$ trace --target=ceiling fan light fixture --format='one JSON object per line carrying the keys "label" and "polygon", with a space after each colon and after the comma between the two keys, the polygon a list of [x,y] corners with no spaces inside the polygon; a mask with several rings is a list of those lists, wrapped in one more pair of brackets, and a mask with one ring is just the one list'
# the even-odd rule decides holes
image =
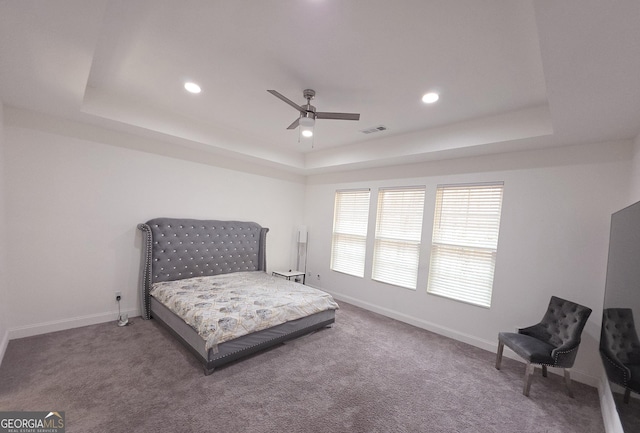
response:
{"label": "ceiling fan light fixture", "polygon": [[314,124],[315,124],[315,120],[313,117],[309,117],[305,116],[303,117],[301,117],[299,122],[300,126],[309,128],[313,128]]}
{"label": "ceiling fan light fixture", "polygon": [[313,135],[313,129],[315,124],[315,120],[313,116],[308,113],[306,116],[301,116],[299,120],[299,124],[300,130],[301,135],[306,138],[311,138]]}
{"label": "ceiling fan light fixture", "polygon": [[299,142],[301,138],[309,138],[313,137],[314,133],[313,129],[315,124],[315,119],[324,119],[347,120],[358,121],[360,117],[360,113],[325,112],[318,112],[310,102],[315,96],[315,91],[311,89],[305,89],[302,94],[307,101],[305,105],[299,105],[275,90],[266,90],[271,94],[281,100],[295,109],[299,112],[299,117],[287,127],[288,130],[299,129]]}

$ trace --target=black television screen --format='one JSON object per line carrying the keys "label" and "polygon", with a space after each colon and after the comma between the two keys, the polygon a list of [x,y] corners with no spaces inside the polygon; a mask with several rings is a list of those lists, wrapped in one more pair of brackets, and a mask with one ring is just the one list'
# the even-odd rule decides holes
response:
{"label": "black television screen", "polygon": [[613,214],[611,218],[610,240],[609,247],[602,328],[600,346],[600,352],[607,375],[610,381],[619,415],[625,432],[640,432],[640,356],[640,344],[637,333],[637,325],[640,321],[640,201]]}

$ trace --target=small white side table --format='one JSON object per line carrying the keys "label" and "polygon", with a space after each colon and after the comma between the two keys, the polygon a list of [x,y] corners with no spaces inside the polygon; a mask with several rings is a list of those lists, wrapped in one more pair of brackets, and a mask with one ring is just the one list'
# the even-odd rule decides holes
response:
{"label": "small white side table", "polygon": [[295,271],[273,271],[272,274],[273,276],[277,276],[285,278],[290,281],[293,277],[295,281],[297,277],[302,277],[302,284],[305,284],[305,279],[306,275],[305,272]]}

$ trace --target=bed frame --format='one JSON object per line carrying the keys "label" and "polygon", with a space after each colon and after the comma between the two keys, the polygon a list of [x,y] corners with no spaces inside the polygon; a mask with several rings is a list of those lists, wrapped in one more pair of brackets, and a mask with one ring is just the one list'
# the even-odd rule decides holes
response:
{"label": "bed frame", "polygon": [[148,294],[154,282],[178,280],[195,277],[247,271],[266,272],[266,235],[269,229],[252,222],[161,218],[156,218],[137,226],[143,233],[140,291],[142,298],[142,318],[155,319],[164,326],[194,354],[202,364],[206,375],[211,374],[217,367],[321,328],[330,326],[335,320],[335,310],[328,310],[228,341],[218,345],[216,350],[205,350],[205,340],[182,319]]}

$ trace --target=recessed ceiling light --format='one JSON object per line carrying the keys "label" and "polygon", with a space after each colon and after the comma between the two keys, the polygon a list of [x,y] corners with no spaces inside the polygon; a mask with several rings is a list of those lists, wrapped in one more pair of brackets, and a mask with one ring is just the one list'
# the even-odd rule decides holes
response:
{"label": "recessed ceiling light", "polygon": [[422,100],[425,103],[433,103],[439,100],[439,95],[436,93],[434,92],[430,92],[423,95]]}
{"label": "recessed ceiling light", "polygon": [[196,94],[201,92],[201,90],[200,86],[195,83],[191,82],[186,82],[184,85],[184,87],[188,92]]}

